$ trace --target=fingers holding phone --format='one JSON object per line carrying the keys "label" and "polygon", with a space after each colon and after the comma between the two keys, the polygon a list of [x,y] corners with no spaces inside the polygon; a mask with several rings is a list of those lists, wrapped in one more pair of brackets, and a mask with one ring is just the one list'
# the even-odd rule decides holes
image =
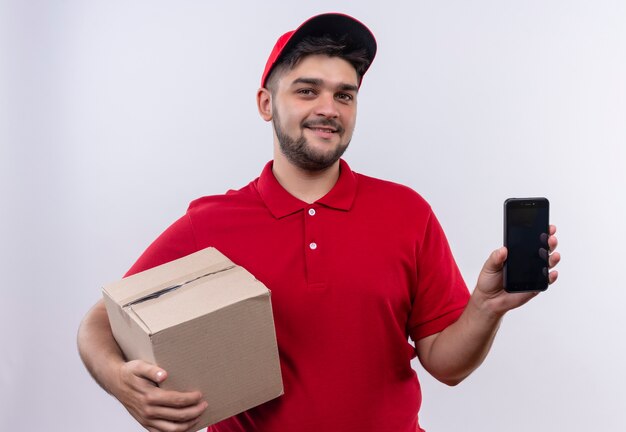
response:
{"label": "fingers holding phone", "polygon": [[555,225],[550,225],[549,230],[548,244],[549,246],[549,257],[548,261],[550,269],[548,279],[549,277],[549,284],[553,283],[557,280],[558,276],[558,271],[552,269],[561,261],[561,256],[559,252],[555,252],[558,245],[558,240],[556,236],[557,229]]}

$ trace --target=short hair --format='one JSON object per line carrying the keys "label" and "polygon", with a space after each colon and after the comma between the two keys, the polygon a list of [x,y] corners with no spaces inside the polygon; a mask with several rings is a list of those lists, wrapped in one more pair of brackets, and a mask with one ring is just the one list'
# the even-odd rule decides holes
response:
{"label": "short hair", "polygon": [[273,93],[275,92],[277,79],[283,72],[294,69],[298,63],[308,56],[313,55],[326,55],[332,57],[338,57],[346,61],[352,65],[356,71],[359,85],[371,62],[364,47],[359,47],[349,43],[347,36],[339,38],[328,35],[322,36],[310,36],[305,38],[301,41],[292,49],[283,55],[279,62],[274,66],[267,79],[265,87]]}

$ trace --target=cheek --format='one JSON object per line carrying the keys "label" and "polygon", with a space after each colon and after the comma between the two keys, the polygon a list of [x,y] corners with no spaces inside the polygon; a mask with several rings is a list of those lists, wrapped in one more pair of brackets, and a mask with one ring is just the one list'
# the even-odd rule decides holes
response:
{"label": "cheek", "polygon": [[353,130],[355,126],[356,120],[356,109],[349,109],[343,113],[343,117],[344,121],[343,124],[347,132],[352,133]]}
{"label": "cheek", "polygon": [[285,126],[297,127],[303,121],[308,117],[305,111],[294,105],[287,109],[282,110],[279,114],[280,115],[281,123]]}

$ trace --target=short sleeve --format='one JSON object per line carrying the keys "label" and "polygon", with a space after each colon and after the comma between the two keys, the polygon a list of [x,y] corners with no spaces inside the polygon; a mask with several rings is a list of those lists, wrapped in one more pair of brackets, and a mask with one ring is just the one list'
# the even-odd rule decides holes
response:
{"label": "short sleeve", "polygon": [[161,234],[143,253],[130,269],[126,272],[125,277],[129,276],[188,255],[198,250],[189,216],[185,215],[176,221]]}
{"label": "short sleeve", "polygon": [[416,245],[416,253],[417,285],[409,320],[409,335],[415,341],[439,332],[457,320],[463,311],[469,299],[469,292],[451,252],[448,242],[441,226],[431,210],[420,244]]}

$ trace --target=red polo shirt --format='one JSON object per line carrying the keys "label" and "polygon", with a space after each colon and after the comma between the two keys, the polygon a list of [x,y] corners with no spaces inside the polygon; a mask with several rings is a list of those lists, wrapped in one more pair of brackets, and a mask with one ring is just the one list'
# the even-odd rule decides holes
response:
{"label": "red polo shirt", "polygon": [[152,244],[128,272],[132,274],[175,259],[209,246],[214,246],[236,263],[243,266],[272,291],[272,300],[285,392],[281,397],[210,427],[211,432],[236,431],[309,432],[384,431],[419,432],[418,413],[421,402],[420,385],[410,363],[416,352],[407,339],[417,340],[441,331],[459,317],[469,298],[469,294],[453,258],[443,231],[426,201],[410,188],[352,172],[342,159],[340,177],[331,191],[315,203],[308,204],[292,196],[279,185],[272,172],[272,162],[268,163],[259,178],[240,190],[198,199],[190,204],[187,214],[173,224]]}

